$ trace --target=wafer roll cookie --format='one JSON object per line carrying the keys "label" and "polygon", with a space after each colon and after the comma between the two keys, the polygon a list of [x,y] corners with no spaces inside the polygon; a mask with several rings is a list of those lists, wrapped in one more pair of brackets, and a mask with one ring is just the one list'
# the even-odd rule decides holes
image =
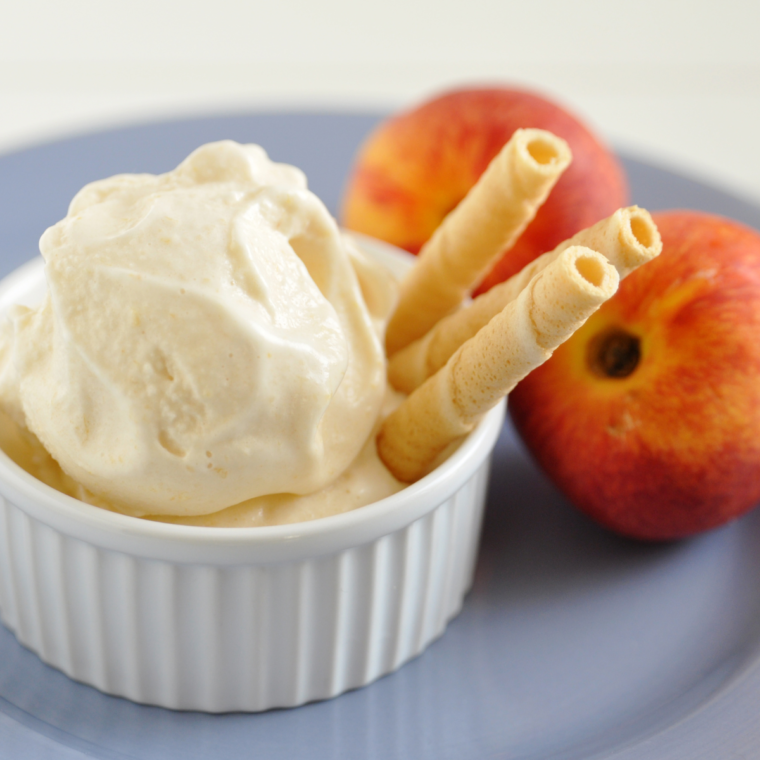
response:
{"label": "wafer roll cookie", "polygon": [[511,247],[532,219],[571,159],[570,149],[565,141],[542,129],[517,130],[461,202],[444,220],[422,250],[415,265],[402,283],[399,303],[387,329],[386,349],[389,356],[424,334],[442,317],[452,311],[485,274],[504,251]]}
{"label": "wafer roll cookie", "polygon": [[413,482],[425,474],[438,455],[453,441],[473,428],[480,418],[532,370],[546,361],[557,347],[573,334],[597,308],[616,292],[619,280],[618,271],[601,255],[585,247],[573,246],[564,251],[532,279],[522,292],[473,337],[463,344],[440,370],[419,387],[384,421],[377,438],[378,454],[394,476],[404,482]]}
{"label": "wafer roll cookie", "polygon": [[443,318],[424,336],[395,354],[389,361],[388,376],[393,388],[409,394],[430,376],[435,373],[464,342],[474,335],[522,291],[529,281],[568,248],[575,245],[583,245],[604,255],[616,269],[621,279],[639,266],[654,258],[661,252],[662,244],[658,230],[647,210],[632,206],[617,211],[612,215],[560,244],[556,249],[539,257],[510,279],[497,285],[474,300],[469,306]]}

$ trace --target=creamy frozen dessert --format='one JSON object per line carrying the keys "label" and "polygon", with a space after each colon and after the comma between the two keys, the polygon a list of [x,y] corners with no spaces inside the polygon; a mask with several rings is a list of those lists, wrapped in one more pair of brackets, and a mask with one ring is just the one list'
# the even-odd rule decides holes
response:
{"label": "creamy frozen dessert", "polygon": [[306,519],[368,503],[402,488],[377,459],[373,436],[386,396],[383,330],[395,298],[395,282],[345,238],[322,203],[307,189],[304,175],[293,167],[271,162],[259,146],[222,142],[200,147],[175,170],[163,175],[121,175],[87,185],[74,197],[66,217],[40,238],[48,291],[39,308],[15,307],[0,337],[0,407],[17,429],[6,426],[3,445],[20,463],[46,482],[93,503],[130,514],[209,524],[255,524]]}

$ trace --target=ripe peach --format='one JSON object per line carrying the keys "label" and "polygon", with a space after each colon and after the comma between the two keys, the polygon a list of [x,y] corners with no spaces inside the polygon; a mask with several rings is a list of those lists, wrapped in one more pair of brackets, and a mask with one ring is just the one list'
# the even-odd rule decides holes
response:
{"label": "ripe peach", "polygon": [[663,254],[622,281],[617,296],[602,307],[549,361],[520,383],[510,397],[511,415],[526,444],[544,470],[577,507],[607,527],[628,536],[658,540],[678,538],[717,526],[753,508],[760,498],[760,234],[727,219],[697,212],[673,211],[653,215],[663,238]]}
{"label": "ripe peach", "polygon": [[623,170],[614,156],[578,119],[559,106],[535,94],[515,89],[492,88],[454,90],[384,122],[371,134],[358,153],[344,194],[341,215],[344,226],[390,242],[416,254],[449,211],[459,203],[493,158],[519,127],[545,128],[566,139],[572,150],[574,160],[507,258],[497,264],[481,286],[481,291],[519,271],[525,264],[579,231],[627,204],[627,186]]}

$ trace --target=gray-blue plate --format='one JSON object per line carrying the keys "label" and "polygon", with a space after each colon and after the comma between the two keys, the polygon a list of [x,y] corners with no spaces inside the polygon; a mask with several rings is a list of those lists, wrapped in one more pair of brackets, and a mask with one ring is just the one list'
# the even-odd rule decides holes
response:
{"label": "gray-blue plate", "polygon": [[[241,758],[330,759],[382,758],[446,760],[481,758],[596,758],[678,760],[760,757],[760,512],[696,539],[663,546],[640,545],[607,534],[576,512],[533,466],[507,425],[497,447],[482,548],[475,585],[460,616],[425,654],[374,685],[326,702],[261,714],[204,715],[140,706],[70,681],[17,644],[13,635],[0,626],[0,755],[4,760],[49,758],[232,759]],[[168,171],[200,143],[225,138],[264,144],[272,157],[304,168],[313,188],[335,212],[344,178],[357,144],[380,117],[354,114],[270,113],[186,120],[121,129],[42,145],[0,157],[0,276],[34,255],[41,231],[64,215],[70,198],[86,182],[115,173]],[[627,158],[633,201],[648,208],[691,207],[726,214],[760,229],[760,209],[718,191],[642,162]]]}

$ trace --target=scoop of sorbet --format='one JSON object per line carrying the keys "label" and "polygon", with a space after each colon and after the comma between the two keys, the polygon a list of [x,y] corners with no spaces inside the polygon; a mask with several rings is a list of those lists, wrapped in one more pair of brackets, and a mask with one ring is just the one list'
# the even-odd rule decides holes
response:
{"label": "scoop of sorbet", "polygon": [[44,233],[39,245],[46,263],[47,295],[38,310],[16,310],[15,333],[9,354],[17,387],[3,401],[14,419],[22,418],[69,476],[124,511],[140,514],[188,515],[212,513],[252,497],[276,493],[309,494],[334,480],[359,453],[380,412],[385,386],[384,353],[346,243],[324,205],[307,190],[304,175],[293,167],[272,163],[258,146],[221,142],[200,147],[175,170],[163,175],[121,175],[88,185],[73,199],[67,217]]}

